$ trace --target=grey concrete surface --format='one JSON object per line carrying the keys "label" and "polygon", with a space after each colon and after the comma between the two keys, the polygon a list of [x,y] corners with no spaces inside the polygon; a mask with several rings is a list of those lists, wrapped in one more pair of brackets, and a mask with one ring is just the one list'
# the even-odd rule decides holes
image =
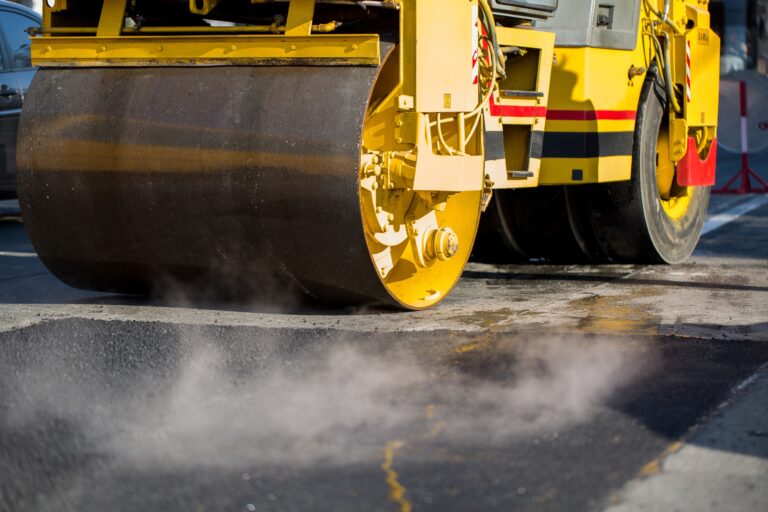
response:
{"label": "grey concrete surface", "polygon": [[[688,504],[701,504],[701,510],[760,510],[767,497],[765,460],[765,365],[768,361],[768,202],[707,233],[691,261],[675,267],[635,266],[470,265],[454,294],[435,310],[410,314],[371,309],[341,310],[296,305],[202,303],[177,296],[160,301],[78,291],[57,282],[35,256],[18,218],[0,218],[0,511],[243,511],[570,510],[689,510]],[[712,215],[723,214],[753,198],[714,197]]]}
{"label": "grey concrete surface", "polygon": [[768,474],[768,367],[750,376],[737,390],[732,400],[723,404],[708,422],[691,434],[684,444],[675,444],[673,451],[654,464],[648,465],[649,471],[642,478],[632,482],[614,498],[619,504],[608,508],[606,512],[673,511],[686,512],[748,512],[768,510],[768,493],[766,487]]}

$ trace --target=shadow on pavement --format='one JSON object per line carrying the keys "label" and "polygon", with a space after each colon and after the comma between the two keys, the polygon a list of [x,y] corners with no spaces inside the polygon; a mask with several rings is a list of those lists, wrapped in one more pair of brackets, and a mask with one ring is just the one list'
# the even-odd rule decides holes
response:
{"label": "shadow on pavement", "polygon": [[296,294],[276,294],[274,289],[264,291],[263,296],[250,296],[246,301],[236,297],[228,298],[209,293],[195,294],[176,285],[170,286],[161,296],[150,297],[103,293],[80,290],[70,287],[56,279],[47,269],[36,255],[19,218],[0,219],[0,304],[79,304],[145,306],[172,308],[193,307],[206,310],[241,312],[274,313],[313,315],[346,315],[362,313],[377,313],[384,314],[395,313],[395,309],[383,307],[347,307],[343,305],[319,304],[304,296]]}

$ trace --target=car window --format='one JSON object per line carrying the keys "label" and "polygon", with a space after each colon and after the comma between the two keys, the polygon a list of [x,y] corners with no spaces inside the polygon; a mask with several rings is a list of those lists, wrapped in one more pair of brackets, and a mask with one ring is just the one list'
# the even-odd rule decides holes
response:
{"label": "car window", "polygon": [[25,32],[29,27],[38,26],[38,22],[26,16],[7,11],[0,11],[0,22],[8,47],[8,52],[11,58],[11,62],[9,67],[18,68],[31,68],[30,47],[29,35]]}

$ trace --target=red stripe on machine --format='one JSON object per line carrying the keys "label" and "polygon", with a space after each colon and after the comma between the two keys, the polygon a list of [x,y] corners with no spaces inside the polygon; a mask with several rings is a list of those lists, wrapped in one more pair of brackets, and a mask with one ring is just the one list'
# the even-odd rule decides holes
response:
{"label": "red stripe on machine", "polygon": [[692,99],[691,84],[692,84],[691,61],[691,45],[690,41],[686,41],[686,94],[687,102],[691,103]]}
{"label": "red stripe on machine", "polygon": [[490,110],[490,114],[495,117],[547,117],[547,107],[543,106],[531,106],[509,105],[501,105],[497,104],[495,98],[491,95],[489,108]]}
{"label": "red stripe on machine", "polygon": [[490,110],[491,115],[495,117],[543,117],[547,116],[547,107],[525,106],[512,106],[498,105],[491,101]]}

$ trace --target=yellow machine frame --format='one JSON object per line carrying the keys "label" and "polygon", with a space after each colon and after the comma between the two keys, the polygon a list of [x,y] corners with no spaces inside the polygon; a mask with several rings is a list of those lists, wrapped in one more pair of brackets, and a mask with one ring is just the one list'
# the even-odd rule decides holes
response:
{"label": "yellow machine frame", "polygon": [[[218,266],[222,258],[249,263],[267,254],[258,269],[299,284],[309,292],[335,299],[366,298],[419,310],[438,303],[456,284],[475,246],[481,212],[490,207],[491,234],[502,238],[491,250],[497,254],[515,246],[521,225],[523,234],[559,213],[583,256],[679,261],[695,244],[706,206],[704,180],[678,183],[679,168],[698,178],[714,168],[700,158],[716,147],[718,38],[709,30],[708,0],[642,0],[634,48],[631,39],[609,49],[593,45],[592,31],[577,47],[556,47],[556,31],[515,17],[512,10],[494,9],[506,18],[497,23],[489,0],[382,0],[371,16],[349,17],[351,2],[250,0],[257,5],[242,12],[229,0],[200,0],[157,2],[58,0],[44,3],[44,22],[31,43],[32,63],[43,68],[29,94],[38,98],[22,117],[21,203],[30,206],[54,178],[68,201],[72,193],[93,207],[81,209],[81,218],[103,213],[114,225],[130,225],[147,246],[137,248],[108,231],[83,234],[72,258],[50,229],[61,209],[45,199],[27,219],[49,262],[68,281],[100,290],[133,289],[122,280],[142,268],[141,286],[152,288],[167,270],[185,275]],[[231,214],[230,254],[197,250],[197,238],[178,233],[184,264],[179,268],[161,265],[176,258],[163,231],[144,227],[163,218],[152,199],[154,193],[174,196],[179,185],[191,192],[209,194],[209,176],[222,204],[233,198],[262,206]],[[246,158],[242,167],[233,170],[215,157],[229,145],[229,131],[210,142],[191,176],[186,165],[196,154],[186,125],[207,129],[208,114],[197,123],[195,97],[178,95],[196,75],[214,90],[219,82],[254,80],[254,87],[231,91],[231,106],[216,121],[233,126],[241,112],[267,131],[242,126],[248,138],[231,160]],[[153,143],[153,132],[127,129],[124,91],[134,83],[146,84],[135,93],[164,93],[140,103],[150,121],[171,119],[157,129],[178,131],[156,148],[177,165],[132,156]],[[590,192],[616,197],[611,186],[567,191],[499,192],[492,203],[493,189],[523,189],[546,185],[631,181],[627,188],[647,202],[607,207],[595,217]],[[103,191],[122,201],[134,186],[150,199],[141,217],[97,202]],[[64,112],[69,97],[57,83],[77,91],[83,84],[96,90],[87,109]],[[600,240],[632,225],[638,233],[626,255]],[[313,242],[321,257],[297,249],[299,236],[314,227],[325,233]],[[77,70],[73,68],[146,67],[260,66],[255,69],[163,69]],[[677,236],[655,236],[687,221],[691,235],[680,252]],[[277,194],[233,184],[232,175],[281,188]],[[296,205],[288,237],[281,228],[287,197]],[[667,215],[653,225],[632,222],[649,211],[660,211],[659,202]],[[92,136],[106,119],[118,121],[105,142]],[[343,227],[316,220],[341,206]],[[240,244],[242,215],[253,226],[251,244]],[[104,265],[101,247],[114,244],[124,249]],[[245,154],[254,146],[265,153],[281,148],[278,159]],[[183,96],[165,117],[154,113],[157,103],[175,102]],[[536,197],[551,192],[563,201],[550,207]],[[164,186],[145,176],[168,167]],[[279,85],[305,90],[287,109],[283,103],[295,99]],[[318,160],[300,160],[304,153],[327,156],[318,177]],[[666,87],[666,98],[648,96],[649,87]],[[269,123],[277,117],[283,131],[277,142]],[[208,18],[245,24],[215,26],[203,22]],[[652,110],[653,116],[637,128],[637,114]],[[178,193],[177,204],[190,209],[189,194]],[[546,223],[535,235],[553,238],[554,232]],[[212,102],[199,112],[219,112],[220,104]],[[598,246],[580,235],[582,223]],[[338,150],[343,150],[344,167],[335,165]],[[520,250],[521,256],[539,257],[535,251]],[[125,87],[112,87],[112,80],[125,80]],[[320,78],[326,90],[313,90]],[[93,150],[76,151],[78,142]],[[246,24],[261,14],[261,24]],[[338,30],[351,17],[358,21]],[[658,239],[671,247],[656,248]],[[335,122],[339,131],[324,130]],[[91,166],[79,162],[83,153]]]}
{"label": "yellow machine frame", "polygon": [[[717,68],[705,57],[718,54],[719,39],[710,29],[706,0],[643,0],[636,47],[630,51],[600,48],[555,48],[555,34],[523,28],[496,28],[499,45],[522,48],[523,55],[534,55],[538,58],[509,59],[507,75],[526,84],[530,94],[506,97],[504,82],[495,88],[483,110],[486,139],[475,151],[466,151],[465,137],[472,124],[469,118],[478,105],[478,83],[473,81],[472,55],[477,60],[477,11],[488,6],[483,0],[393,0],[390,6],[400,11],[399,80],[395,100],[399,111],[383,163],[413,190],[461,191],[497,188],[524,188],[542,185],[593,183],[628,180],[631,172],[633,130],[644,77],[654,64],[671,77],[672,96],[669,129],[671,159],[676,162],[685,155],[689,136],[695,135],[699,149],[704,151],[715,135],[717,119]],[[33,64],[44,67],[275,64],[298,62],[334,65],[379,65],[381,52],[378,34],[333,35],[334,23],[313,24],[315,0],[291,0],[285,25],[233,27],[149,27],[140,29],[124,26],[127,0],[104,0],[98,27],[54,26],[54,15],[67,9],[67,0],[57,0],[53,8],[45,5],[43,28],[31,45]],[[432,141],[431,127],[451,122],[455,124],[454,145]],[[219,0],[190,1],[190,12],[204,15],[217,6]],[[484,174],[484,184],[474,178]]]}
{"label": "yellow machine frame", "polygon": [[[630,179],[636,114],[648,69],[655,65],[664,79],[670,80],[672,85],[669,134],[672,160],[677,163],[686,153],[689,134],[694,134],[701,153],[706,151],[716,134],[718,100],[719,64],[711,59],[719,59],[719,37],[711,30],[707,0],[671,0],[665,17],[665,0],[644,0],[639,23],[637,43],[633,51],[585,47],[556,49],[552,78],[551,101],[546,123],[545,153],[542,165],[541,184],[548,185],[612,182]],[[568,148],[566,142],[577,143],[582,147]]]}

